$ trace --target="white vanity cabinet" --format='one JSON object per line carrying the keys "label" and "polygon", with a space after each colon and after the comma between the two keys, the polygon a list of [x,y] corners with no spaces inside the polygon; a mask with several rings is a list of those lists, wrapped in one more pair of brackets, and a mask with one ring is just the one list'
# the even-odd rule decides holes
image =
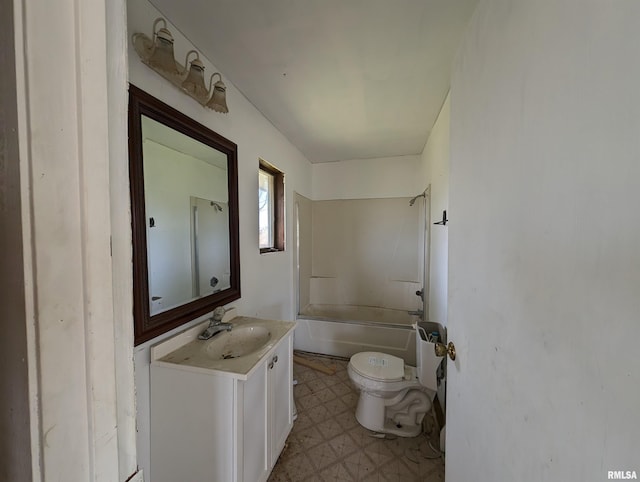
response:
{"label": "white vanity cabinet", "polygon": [[243,457],[238,458],[238,480],[251,481],[266,481],[283,448],[293,423],[292,362],[292,336],[290,335],[260,366],[257,373],[239,385],[244,415],[242,420],[243,450]]}
{"label": "white vanity cabinet", "polygon": [[266,481],[283,447],[293,423],[292,360],[294,323],[290,323],[291,327],[244,373],[190,366],[185,362],[181,364],[164,362],[161,353],[151,364],[151,482],[218,482],[222,481],[253,482]]}

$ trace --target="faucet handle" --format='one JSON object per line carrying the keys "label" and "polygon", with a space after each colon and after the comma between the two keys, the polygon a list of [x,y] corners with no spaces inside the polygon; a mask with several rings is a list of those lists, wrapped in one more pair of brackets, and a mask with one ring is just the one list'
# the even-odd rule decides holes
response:
{"label": "faucet handle", "polygon": [[213,310],[212,319],[219,322],[222,321],[223,318],[227,310],[223,307],[218,307]]}

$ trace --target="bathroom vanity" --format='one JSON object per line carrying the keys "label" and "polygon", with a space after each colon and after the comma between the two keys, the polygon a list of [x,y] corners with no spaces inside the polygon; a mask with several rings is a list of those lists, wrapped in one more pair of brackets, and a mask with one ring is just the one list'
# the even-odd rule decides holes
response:
{"label": "bathroom vanity", "polygon": [[284,445],[293,423],[292,360],[294,322],[237,317],[230,320],[233,326],[231,331],[221,333],[205,341],[196,338],[208,326],[205,322],[153,347],[151,351],[151,478],[152,482],[199,481],[224,481],[251,482],[266,481]]}

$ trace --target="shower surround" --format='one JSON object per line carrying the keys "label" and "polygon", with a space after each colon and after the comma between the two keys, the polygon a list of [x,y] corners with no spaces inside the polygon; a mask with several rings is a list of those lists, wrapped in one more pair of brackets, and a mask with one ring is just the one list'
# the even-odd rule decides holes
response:
{"label": "shower surround", "polygon": [[415,292],[423,289],[425,222],[424,214],[425,202],[416,202],[414,206],[409,205],[410,197],[373,199],[312,201],[297,195],[296,200],[298,220],[298,324],[296,332],[296,349],[345,356],[368,349],[395,354],[409,361],[415,357],[414,340],[411,323],[417,319],[406,312],[423,310],[422,300]]}

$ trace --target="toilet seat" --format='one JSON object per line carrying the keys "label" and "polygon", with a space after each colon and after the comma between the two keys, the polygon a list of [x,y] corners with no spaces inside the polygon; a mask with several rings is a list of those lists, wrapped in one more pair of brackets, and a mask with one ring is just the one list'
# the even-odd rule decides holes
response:
{"label": "toilet seat", "polygon": [[352,369],[362,377],[381,382],[391,382],[400,381],[404,378],[405,372],[405,367],[404,360],[395,356],[383,353],[375,352],[361,352],[351,357],[350,362]]}

